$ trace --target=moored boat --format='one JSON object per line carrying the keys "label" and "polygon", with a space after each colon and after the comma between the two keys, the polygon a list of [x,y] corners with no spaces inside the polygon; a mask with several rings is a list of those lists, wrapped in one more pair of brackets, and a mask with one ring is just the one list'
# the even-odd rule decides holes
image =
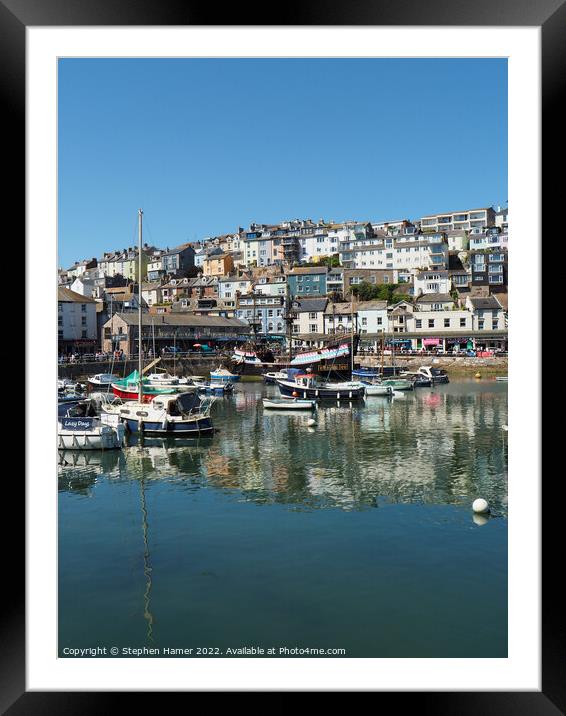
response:
{"label": "moored boat", "polygon": [[414,389],[414,385],[413,381],[407,379],[397,378],[387,378],[381,381],[381,385],[385,386],[389,386],[395,391],[401,391],[412,390]]}
{"label": "moored boat", "polygon": [[393,396],[393,389],[391,386],[378,383],[365,383],[365,391],[367,396]]}
{"label": "moored boat", "polygon": [[431,366],[421,366],[418,370],[418,374],[424,376],[432,381],[433,384],[442,383],[448,383],[449,381],[448,373],[444,369],[435,368]]}
{"label": "moored boat", "polygon": [[[137,400],[139,397],[139,371],[135,370],[124,379],[115,381],[112,385],[113,394],[125,400]],[[148,402],[154,397],[158,395],[167,395],[176,394],[183,390],[189,390],[190,386],[166,385],[161,386],[149,383],[146,378],[142,378],[142,384],[143,392],[142,401]]]}
{"label": "moored boat", "polygon": [[262,400],[264,409],[296,410],[312,410],[316,408],[316,401],[313,399],[301,399],[295,398],[287,400],[285,399],[272,399],[264,398]]}
{"label": "moored boat", "polygon": [[325,382],[320,382],[315,374],[311,373],[300,373],[295,375],[293,379],[277,379],[276,382],[282,395],[320,400],[352,400],[363,399],[365,392],[365,386],[358,382],[331,383]]}
{"label": "moored boat", "polygon": [[114,424],[97,415],[89,400],[77,404],[58,417],[58,449],[63,450],[96,450],[117,449],[123,447],[125,435],[124,425]]}
{"label": "moored boat", "polygon": [[121,405],[107,405],[102,408],[103,414],[118,416],[119,421],[127,426],[130,431],[146,434],[169,436],[182,436],[186,437],[212,434],[214,430],[210,414],[210,409],[213,399],[201,399],[195,387],[194,392],[153,396],[149,402],[129,401]]}
{"label": "moored boat", "polygon": [[110,388],[113,382],[119,380],[118,376],[113,374],[105,373],[96,374],[88,378],[88,384],[92,387],[96,389],[105,388]]}
{"label": "moored boat", "polygon": [[268,372],[263,374],[263,380],[265,384],[275,384],[276,380],[279,379],[285,380],[288,376],[286,371],[276,371],[274,372]]}
{"label": "moored boat", "polygon": [[210,374],[211,380],[217,381],[228,382],[234,382],[239,381],[241,376],[237,374],[232,373],[224,367],[220,366],[219,368],[214,371],[211,371]]}

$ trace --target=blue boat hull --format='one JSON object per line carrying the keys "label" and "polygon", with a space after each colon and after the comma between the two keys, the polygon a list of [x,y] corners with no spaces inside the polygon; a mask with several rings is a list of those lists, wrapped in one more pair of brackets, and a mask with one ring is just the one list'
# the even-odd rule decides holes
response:
{"label": "blue boat hull", "polygon": [[[296,397],[303,399],[328,400],[354,400],[363,399],[365,394],[364,388],[360,388],[338,391],[333,389],[323,388],[313,388],[294,386],[288,386],[278,381],[277,382],[281,395]],[[296,396],[292,395],[296,392]]]}
{"label": "blue boat hull", "polygon": [[[143,423],[143,430],[144,434],[151,434],[165,436],[198,436],[214,433],[211,417],[207,417],[196,420],[184,422],[168,423],[164,429],[163,423],[149,421]],[[130,431],[135,432],[139,432],[138,421],[128,418],[124,421]]]}

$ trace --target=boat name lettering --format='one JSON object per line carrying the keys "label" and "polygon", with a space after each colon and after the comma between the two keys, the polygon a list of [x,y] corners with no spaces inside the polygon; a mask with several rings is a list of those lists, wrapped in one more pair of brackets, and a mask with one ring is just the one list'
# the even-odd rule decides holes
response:
{"label": "boat name lettering", "polygon": [[62,419],[62,428],[69,430],[88,430],[94,428],[94,418],[78,418],[66,417]]}

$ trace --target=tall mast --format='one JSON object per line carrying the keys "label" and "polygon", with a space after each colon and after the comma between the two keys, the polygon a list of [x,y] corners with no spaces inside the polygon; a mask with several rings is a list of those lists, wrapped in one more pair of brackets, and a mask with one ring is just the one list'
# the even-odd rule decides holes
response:
{"label": "tall mast", "polygon": [[138,305],[138,361],[138,399],[141,404],[143,397],[142,372],[142,218],[143,212],[141,208],[138,211]]}

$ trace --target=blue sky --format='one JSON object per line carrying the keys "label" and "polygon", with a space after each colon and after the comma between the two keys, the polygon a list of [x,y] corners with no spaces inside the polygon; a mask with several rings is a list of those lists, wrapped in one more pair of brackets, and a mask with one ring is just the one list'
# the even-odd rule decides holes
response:
{"label": "blue sky", "polygon": [[145,240],[155,245],[170,247],[207,236],[230,232],[253,221],[271,223],[290,218],[379,220],[418,217],[429,213],[505,203],[507,199],[507,62],[500,59],[64,59],[59,62],[58,96],[59,204],[59,265],[67,267],[77,260],[136,243],[137,208],[144,208]]}

